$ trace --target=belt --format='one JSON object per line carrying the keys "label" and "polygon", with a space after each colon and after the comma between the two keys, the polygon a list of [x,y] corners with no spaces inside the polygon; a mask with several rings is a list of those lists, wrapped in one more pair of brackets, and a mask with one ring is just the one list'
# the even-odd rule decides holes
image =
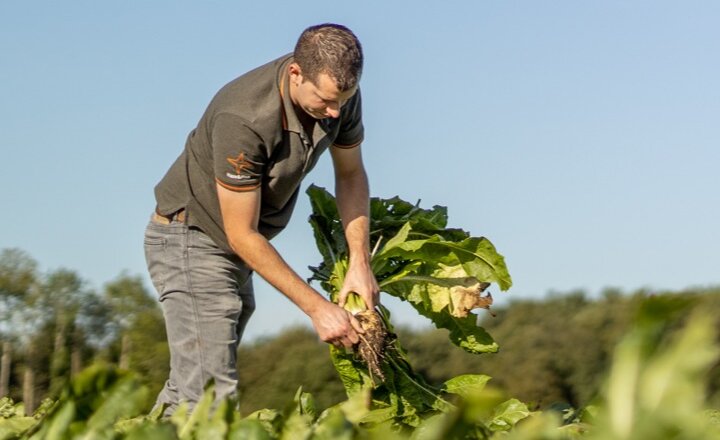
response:
{"label": "belt", "polygon": [[185,209],[182,209],[172,214],[167,216],[159,213],[157,211],[153,212],[152,217],[151,216],[152,221],[161,224],[168,225],[174,222],[180,223],[184,223],[186,218]]}

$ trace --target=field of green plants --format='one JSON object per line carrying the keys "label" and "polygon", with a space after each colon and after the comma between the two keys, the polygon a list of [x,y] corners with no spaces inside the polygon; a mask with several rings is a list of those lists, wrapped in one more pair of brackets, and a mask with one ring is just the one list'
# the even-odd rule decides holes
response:
{"label": "field of green plants", "polygon": [[[720,412],[712,407],[707,395],[707,372],[720,362],[716,319],[690,298],[653,296],[643,299],[630,328],[615,347],[601,393],[584,407],[540,410],[492,386],[492,378],[483,374],[460,374],[439,385],[429,383],[414,367],[392,325],[390,313],[381,306],[378,311],[379,328],[368,329],[368,333],[379,332],[354,352],[329,347],[329,355],[346,391],[347,399],[322,409],[300,383],[294,395],[288,395],[286,405],[242,414],[236,401],[213,399],[213,386],[209,383],[204,397],[191,412],[185,404],[167,420],[159,418],[160,411],[144,413],[156,396],[136,373],[105,363],[94,363],[64,384],[54,400],[46,399],[28,415],[23,404],[4,396],[0,402],[0,439],[407,439],[659,439],[720,439]],[[479,325],[472,309],[492,307],[492,297],[484,291],[493,284],[505,291],[512,282],[502,257],[485,237],[474,237],[464,230],[447,228],[447,213],[444,207],[424,208],[396,199],[372,199],[371,210],[372,265],[382,291],[406,301],[436,326],[447,331],[447,343],[474,355],[492,356],[499,344]],[[314,209],[310,220],[323,261],[311,271],[333,300],[343,282],[348,257],[333,197],[321,188],[311,187],[308,192]],[[355,301],[349,301],[348,308],[364,308]]]}
{"label": "field of green plants", "polygon": [[63,390],[59,400],[43,402],[33,415],[25,415],[22,403],[15,404],[7,398],[0,400],[0,439],[26,438],[37,439],[316,439],[441,439],[490,438],[523,440],[536,439],[715,439],[720,438],[720,412],[706,406],[704,377],[710,366],[719,360],[714,319],[695,311],[687,325],[664,345],[657,340],[662,328],[674,314],[688,312],[688,303],[651,298],[644,304],[634,327],[618,345],[602,397],[586,408],[558,411],[529,411],[523,403],[484,386],[488,378],[474,377],[466,382],[461,377],[448,384],[441,396],[448,402],[441,411],[428,416],[420,415],[416,426],[400,425],[381,409],[373,409],[372,389],[350,395],[347,400],[329,408],[317,408],[311,395],[299,389],[283,408],[265,409],[243,415],[235,409],[236,402],[222,401],[213,406],[212,386],[208,387],[205,397],[191,414],[182,408],[169,420],[159,420],[155,414],[144,415],[139,412],[153,398],[135,375],[110,366],[96,365],[84,370]]}

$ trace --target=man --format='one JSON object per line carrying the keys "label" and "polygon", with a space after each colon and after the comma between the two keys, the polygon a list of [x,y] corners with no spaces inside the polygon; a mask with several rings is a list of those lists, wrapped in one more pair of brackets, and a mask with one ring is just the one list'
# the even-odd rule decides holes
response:
{"label": "man", "polygon": [[155,189],[157,208],[145,233],[145,252],[151,279],[158,292],[165,319],[171,355],[171,372],[156,405],[166,404],[165,416],[170,415],[181,401],[188,401],[191,407],[198,401],[208,380],[214,379],[218,398],[237,394],[236,353],[244,328],[254,308],[251,272],[257,272],[308,315],[321,340],[345,348],[357,343],[362,329],[353,315],[328,300],[302,280],[284,261],[269,241],[287,225],[298,195],[302,178],[311,170],[324,150],[330,150],[335,172],[337,200],[350,252],[350,267],[339,299],[342,306],[349,291],[357,292],[371,308],[377,305],[379,288],[369,266],[369,189],[359,147],[363,137],[359,80],[364,62],[360,43],[348,28],[334,24],[322,24],[304,30],[293,52],[247,73],[224,86],[212,100],[196,128],[189,135],[184,150]]}

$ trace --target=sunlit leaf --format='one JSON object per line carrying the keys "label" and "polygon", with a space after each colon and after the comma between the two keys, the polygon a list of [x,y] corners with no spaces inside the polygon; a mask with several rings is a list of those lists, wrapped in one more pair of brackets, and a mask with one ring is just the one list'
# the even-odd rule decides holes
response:
{"label": "sunlit leaf", "polygon": [[467,374],[463,375],[457,376],[447,381],[443,384],[442,390],[448,393],[455,394],[465,397],[469,395],[481,392],[485,387],[490,378],[490,376],[478,374]]}

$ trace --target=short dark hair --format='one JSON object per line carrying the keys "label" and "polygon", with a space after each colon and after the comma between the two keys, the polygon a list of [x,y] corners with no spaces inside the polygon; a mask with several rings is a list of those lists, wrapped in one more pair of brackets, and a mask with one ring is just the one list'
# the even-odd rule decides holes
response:
{"label": "short dark hair", "polygon": [[363,64],[363,56],[361,44],[353,32],[345,26],[331,23],[326,23],[309,27],[303,31],[297,42],[294,52],[294,60],[300,67],[303,77],[316,84],[319,73],[325,73],[335,80],[340,91],[346,91],[356,86],[361,76]]}

